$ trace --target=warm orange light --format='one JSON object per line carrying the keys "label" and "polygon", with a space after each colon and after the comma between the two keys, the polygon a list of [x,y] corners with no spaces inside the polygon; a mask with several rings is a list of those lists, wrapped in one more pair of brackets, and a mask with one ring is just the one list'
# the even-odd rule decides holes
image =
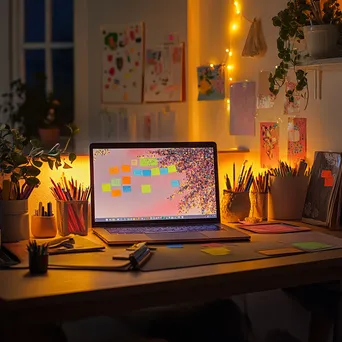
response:
{"label": "warm orange light", "polygon": [[231,25],[233,26],[231,27],[233,31],[236,31],[238,29],[238,25],[235,23]]}
{"label": "warm orange light", "polygon": [[214,66],[214,64],[210,64],[210,67],[213,68]]}
{"label": "warm orange light", "polygon": [[232,51],[229,51],[229,56],[231,57],[233,55]]}
{"label": "warm orange light", "polygon": [[233,81],[233,77],[232,79],[230,76],[229,81]]}
{"label": "warm orange light", "polygon": [[229,53],[229,49],[226,49],[226,53]]}
{"label": "warm orange light", "polygon": [[228,64],[227,69],[230,70],[234,69],[234,66],[233,65],[229,65]]}
{"label": "warm orange light", "polygon": [[230,99],[227,99],[227,104],[230,104]]}

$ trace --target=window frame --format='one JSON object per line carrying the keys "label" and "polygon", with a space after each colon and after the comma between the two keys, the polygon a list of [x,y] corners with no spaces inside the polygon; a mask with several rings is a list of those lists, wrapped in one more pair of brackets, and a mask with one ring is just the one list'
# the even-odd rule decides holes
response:
{"label": "window frame", "polygon": [[[11,31],[12,31],[11,48],[12,57],[13,62],[11,70],[12,75],[12,79],[20,78],[24,84],[26,81],[25,54],[25,50],[34,50],[39,49],[45,51],[45,62],[46,88],[47,92],[49,93],[53,91],[53,68],[52,53],[53,49],[73,49],[75,52],[75,46],[74,42],[52,42],[52,0],[45,0],[45,40],[42,42],[25,42],[25,15],[24,11],[25,7],[24,0],[11,0],[11,16],[12,20]],[[75,7],[75,0],[70,0],[74,2]]]}

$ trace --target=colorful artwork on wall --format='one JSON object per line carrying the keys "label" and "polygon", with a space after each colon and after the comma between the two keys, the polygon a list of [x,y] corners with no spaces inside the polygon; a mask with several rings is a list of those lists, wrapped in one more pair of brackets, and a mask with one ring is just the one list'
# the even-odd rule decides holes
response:
{"label": "colorful artwork on wall", "polygon": [[278,166],[279,160],[279,127],[278,123],[274,122],[260,122],[260,162],[262,168],[273,168]]}
{"label": "colorful artwork on wall", "polygon": [[151,49],[147,49],[145,61],[144,90],[144,100],[147,102],[170,102],[183,101],[184,58],[184,44],[176,44],[174,45],[166,45],[159,48]]}
{"label": "colorful artwork on wall", "polygon": [[307,118],[296,118],[290,117],[292,118],[288,118],[288,158],[289,162],[298,163],[302,159],[306,160],[307,142]]}
{"label": "colorful artwork on wall", "polygon": [[198,82],[198,101],[221,100],[225,100],[225,67],[222,63],[217,65],[213,65],[201,66],[197,68]]}
{"label": "colorful artwork on wall", "polygon": [[127,26],[105,25],[101,27],[102,51],[102,103],[142,103],[143,85],[144,37],[144,25],[142,23]]}

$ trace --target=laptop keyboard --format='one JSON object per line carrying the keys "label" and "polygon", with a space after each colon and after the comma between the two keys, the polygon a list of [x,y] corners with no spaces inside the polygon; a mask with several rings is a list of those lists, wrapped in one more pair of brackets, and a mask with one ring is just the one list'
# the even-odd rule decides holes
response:
{"label": "laptop keyboard", "polygon": [[106,228],[107,231],[112,234],[134,234],[165,233],[175,233],[190,232],[213,231],[217,231],[221,229],[218,226],[213,224],[205,225],[195,225],[173,226],[148,226],[124,228],[123,227],[113,228]]}

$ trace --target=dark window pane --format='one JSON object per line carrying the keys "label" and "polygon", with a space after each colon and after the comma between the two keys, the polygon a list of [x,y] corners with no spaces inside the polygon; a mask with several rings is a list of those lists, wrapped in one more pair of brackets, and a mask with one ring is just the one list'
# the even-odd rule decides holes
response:
{"label": "dark window pane", "polygon": [[57,42],[73,42],[73,0],[52,0],[52,41]]}
{"label": "dark window pane", "polygon": [[61,124],[69,123],[73,121],[74,105],[74,62],[73,60],[74,56],[73,49],[53,49],[52,52],[53,80],[54,98],[60,101],[61,105],[58,109],[57,118],[58,122]]}
{"label": "dark window pane", "polygon": [[31,86],[35,86],[39,80],[39,76],[41,81],[41,77],[45,75],[45,50],[41,49],[38,50],[26,50],[25,53],[25,63],[26,79],[26,83],[29,87]]}
{"label": "dark window pane", "polygon": [[45,41],[45,0],[25,0],[24,11],[24,17],[25,23],[24,27],[25,37],[25,42],[41,42]]}

